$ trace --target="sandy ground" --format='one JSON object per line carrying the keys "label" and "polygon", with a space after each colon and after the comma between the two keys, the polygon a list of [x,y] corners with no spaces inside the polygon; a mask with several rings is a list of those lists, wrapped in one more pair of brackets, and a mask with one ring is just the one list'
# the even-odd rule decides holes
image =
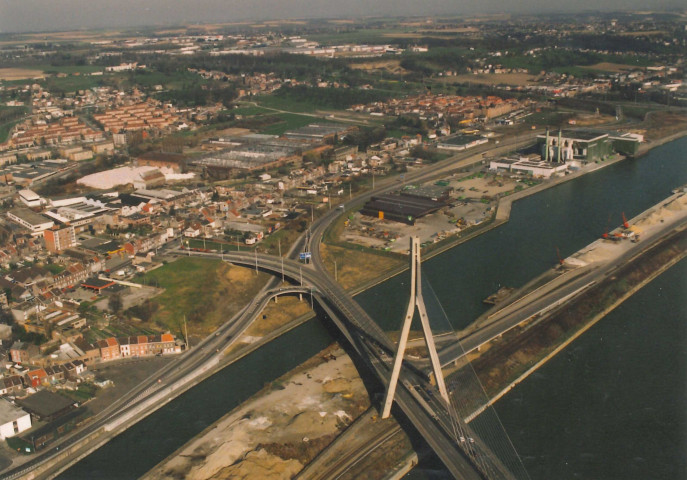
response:
{"label": "sandy ground", "polygon": [[626,71],[630,71],[635,69],[638,67],[631,65],[621,64],[606,62],[599,63],[587,66],[582,66],[581,68],[593,70],[600,70],[604,71],[617,73]]}
{"label": "sandy ground", "polygon": [[46,77],[41,70],[32,69],[16,68],[0,68],[0,80],[5,80],[10,81],[14,80],[31,79],[41,79]]}
{"label": "sandy ground", "polygon": [[172,169],[166,168],[159,168],[147,166],[139,167],[124,166],[87,175],[77,180],[76,184],[97,189],[110,189],[122,185],[126,185],[135,181],[140,180],[143,173],[150,172],[158,170],[163,173],[167,181],[180,180],[189,180],[195,177],[195,173],[190,173],[180,174],[174,173]]}
{"label": "sandy ground", "polygon": [[[302,458],[304,450],[324,448],[342,428],[348,425],[369,406],[365,389],[352,362],[337,346],[318,356],[319,364],[311,363],[304,369],[299,368],[273,383],[272,389],[259,394],[221,419],[149,472],[143,478],[151,480],[175,478],[193,480],[222,479],[290,479],[304,467],[296,457]],[[312,457],[316,451],[305,455]]]}
{"label": "sandy ground", "polygon": [[349,66],[354,69],[365,70],[383,70],[391,72],[397,74],[404,74],[408,71],[400,66],[400,60],[380,60],[378,61],[374,61],[358,63],[353,63]]}
{"label": "sandy ground", "polygon": [[[683,217],[687,215],[687,194],[677,195],[671,197],[666,201],[644,212],[637,217],[629,220],[630,230],[639,235],[640,241],[643,236],[647,236],[660,227],[663,222],[675,220],[677,215]],[[572,257],[574,262],[582,262],[587,264],[604,261],[608,261],[618,256],[620,252],[624,251],[630,248],[633,244],[627,239],[623,239],[619,241],[607,240],[597,240],[589,246]]]}

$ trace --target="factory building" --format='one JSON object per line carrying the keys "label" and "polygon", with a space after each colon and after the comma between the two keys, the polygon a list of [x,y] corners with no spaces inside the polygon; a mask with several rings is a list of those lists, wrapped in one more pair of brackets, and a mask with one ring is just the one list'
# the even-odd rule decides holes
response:
{"label": "factory building", "polygon": [[375,217],[381,219],[386,219],[408,224],[414,225],[416,219],[434,212],[445,206],[445,203],[425,198],[415,197],[407,195],[385,194],[372,197],[361,209],[361,214]]}
{"label": "factory building", "polygon": [[640,136],[629,134],[611,133],[593,130],[577,129],[573,130],[560,130],[556,132],[548,132],[536,136],[542,159],[547,162],[565,163],[575,161],[586,163],[599,161],[615,153],[627,155],[636,155],[641,140]]}

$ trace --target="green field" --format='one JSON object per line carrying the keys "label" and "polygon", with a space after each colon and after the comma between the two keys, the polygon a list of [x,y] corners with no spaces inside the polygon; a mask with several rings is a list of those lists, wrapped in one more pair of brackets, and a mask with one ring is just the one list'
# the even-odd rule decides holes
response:
{"label": "green field", "polygon": [[164,292],[153,299],[159,306],[152,319],[157,325],[165,327],[178,336],[182,336],[184,322],[186,318],[189,334],[207,335],[233,315],[251,299],[262,286],[267,278],[267,274],[256,275],[254,271],[229,265],[219,260],[190,257],[182,257],[153,271],[138,279],[137,282],[164,288]]}
{"label": "green field", "polygon": [[208,82],[192,72],[185,71],[181,72],[167,73],[152,71],[142,70],[134,72],[117,74],[126,81],[124,82],[130,86],[139,85],[145,87],[151,87],[157,85],[161,85],[168,89],[179,89],[188,84],[197,84],[201,85]]}
{"label": "green field", "polygon": [[5,106],[0,106],[0,143],[4,142],[8,139],[10,131],[15,125],[21,121],[23,116],[29,111],[28,107],[22,106],[11,107]]}
{"label": "green field", "polygon": [[29,66],[24,68],[34,69],[42,71],[48,73],[60,73],[73,74],[77,73],[82,74],[89,74],[94,72],[103,71],[106,69],[102,66],[90,65],[83,65],[55,66],[44,64],[43,65]]}
{"label": "green field", "polygon": [[327,120],[315,117],[290,113],[281,113],[276,115],[281,119],[281,122],[270,125],[261,130],[260,133],[271,135],[281,135],[286,131],[302,127],[314,123],[331,123]]}
{"label": "green field", "polygon": [[74,92],[80,90],[86,90],[103,85],[105,77],[106,78],[110,76],[97,76],[83,75],[77,76],[71,75],[69,76],[60,78],[58,77],[49,77],[38,82],[47,89],[54,92]]}
{"label": "green field", "polygon": [[292,112],[296,112],[311,113],[316,111],[316,106],[311,103],[295,101],[289,98],[284,98],[274,95],[264,95],[257,98],[257,102],[262,106],[274,109]]}
{"label": "green field", "polygon": [[567,124],[567,121],[575,115],[571,112],[565,112],[543,111],[542,112],[538,112],[528,116],[524,119],[524,123],[530,125],[541,125],[558,126]]}
{"label": "green field", "polygon": [[12,121],[0,124],[0,144],[8,140],[9,134],[11,130],[15,125],[21,121],[22,120],[16,120]]}
{"label": "green field", "polygon": [[[213,250],[220,253],[223,249],[226,252],[239,250],[235,242],[219,242],[210,240],[196,239],[189,239],[184,242],[188,247],[193,248],[199,248],[209,250]],[[250,250],[249,246],[245,246],[244,250]]]}

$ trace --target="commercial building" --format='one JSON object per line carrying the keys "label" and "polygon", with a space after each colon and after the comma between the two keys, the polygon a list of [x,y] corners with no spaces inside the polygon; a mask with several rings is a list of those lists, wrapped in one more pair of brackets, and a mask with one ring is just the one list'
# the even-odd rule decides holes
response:
{"label": "commercial building", "polygon": [[53,221],[40,214],[38,214],[27,208],[20,207],[18,208],[14,208],[7,212],[7,217],[12,221],[24,227],[30,231],[32,235],[38,235],[55,225]]}
{"label": "commercial building", "polygon": [[247,142],[230,149],[212,153],[192,161],[192,165],[216,176],[223,170],[227,172],[238,171],[251,171],[259,169],[276,168],[283,165],[296,163],[301,161],[301,153],[299,148],[284,142]]}
{"label": "commercial building", "polygon": [[385,194],[373,197],[361,208],[361,214],[376,217],[380,219],[386,219],[414,225],[416,219],[436,211],[445,206],[445,203],[429,199],[412,197],[408,196],[391,194]]}
{"label": "commercial building", "polygon": [[107,288],[115,285],[115,282],[110,280],[104,280],[96,277],[85,280],[81,285],[81,287],[100,293]]}
{"label": "commercial building", "polygon": [[487,138],[477,135],[457,135],[449,137],[443,138],[437,142],[437,148],[445,150],[458,151],[462,151],[488,142]]}
{"label": "commercial building", "polygon": [[163,173],[157,169],[155,170],[141,172],[139,179],[133,181],[133,187],[136,189],[143,189],[152,188],[164,185],[166,183],[166,179]]}
{"label": "commercial building", "polygon": [[44,203],[44,200],[37,194],[31,190],[27,189],[23,189],[18,192],[19,198],[21,202],[28,206],[32,208],[39,207]]}
{"label": "commercial building", "polygon": [[46,390],[42,390],[26,398],[16,400],[16,403],[22,407],[27,411],[41,420],[47,421],[51,421],[67,413],[75,407],[75,402],[61,395]]}
{"label": "commercial building", "polygon": [[46,216],[48,216],[60,224],[68,224],[79,231],[83,229],[85,225],[92,223],[95,219],[116,209],[107,206],[105,202],[93,198],[83,197],[74,197],[70,198],[51,201],[53,208],[44,212]]}
{"label": "commercial building", "polygon": [[548,178],[557,173],[561,173],[566,171],[568,167],[565,163],[548,162],[541,159],[540,155],[532,155],[528,156],[523,156],[515,158],[504,158],[497,160],[491,160],[489,170],[497,172],[504,172],[519,173],[539,178]]}
{"label": "commercial building", "polygon": [[453,187],[438,185],[407,185],[401,190],[400,194],[405,196],[431,200],[445,203],[449,201],[449,197]]}

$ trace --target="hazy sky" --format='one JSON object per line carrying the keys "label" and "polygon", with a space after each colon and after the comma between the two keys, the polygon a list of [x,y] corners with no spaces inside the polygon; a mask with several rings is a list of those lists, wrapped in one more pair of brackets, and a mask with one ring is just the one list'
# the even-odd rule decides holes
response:
{"label": "hazy sky", "polygon": [[428,15],[488,13],[510,13],[565,12],[589,10],[667,9],[685,5],[679,0],[459,0],[113,0],[0,0],[0,32],[34,31],[105,27],[175,24],[193,22],[228,22],[249,19],[282,19],[293,18]]}

